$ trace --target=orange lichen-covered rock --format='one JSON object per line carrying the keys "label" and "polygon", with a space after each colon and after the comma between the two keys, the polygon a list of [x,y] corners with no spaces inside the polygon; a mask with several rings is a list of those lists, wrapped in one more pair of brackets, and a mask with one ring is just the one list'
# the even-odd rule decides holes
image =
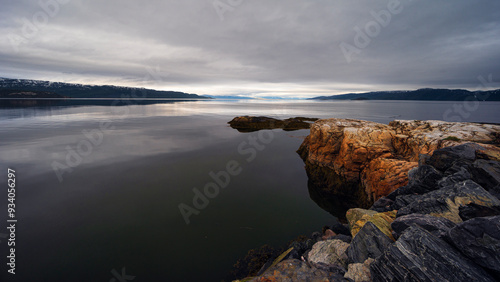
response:
{"label": "orange lichen-covered rock", "polygon": [[397,188],[408,184],[408,171],[418,166],[418,162],[411,162],[403,160],[381,158],[375,159],[370,162],[363,171],[361,178],[362,183],[365,188],[366,192],[371,199],[377,199],[383,196],[385,196],[392,192]]}
{"label": "orange lichen-covered rock", "polygon": [[[500,126],[490,124],[462,123],[438,121],[413,121],[399,120],[393,121],[387,125],[366,121],[334,118],[316,121],[311,127],[310,135],[305,139],[298,151],[305,162],[308,175],[312,183],[318,184],[325,181],[324,190],[345,195],[350,194],[359,198],[360,193],[365,195],[359,204],[366,206],[381,197],[390,193],[399,187],[408,184],[408,171],[417,166],[420,154],[431,154],[434,150],[463,143],[474,142],[485,144],[498,144],[500,134]],[[325,169],[329,170],[332,175],[325,175]],[[354,191],[342,191],[346,189],[351,189]],[[314,179],[318,175],[322,179]],[[490,158],[496,158],[495,154]]]}

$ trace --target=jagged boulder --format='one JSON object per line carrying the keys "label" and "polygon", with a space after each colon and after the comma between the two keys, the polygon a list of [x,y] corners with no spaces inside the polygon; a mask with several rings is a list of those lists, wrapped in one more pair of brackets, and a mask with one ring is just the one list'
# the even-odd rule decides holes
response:
{"label": "jagged boulder", "polygon": [[370,208],[370,210],[373,210],[379,212],[384,212],[393,210],[392,206],[394,203],[394,201],[386,197],[380,197]]}
{"label": "jagged boulder", "polygon": [[[438,181],[437,183],[440,188],[450,186],[455,184],[461,182],[472,179],[472,176],[467,168],[463,166],[462,166],[455,168],[452,174],[449,174]],[[446,171],[450,173],[450,169]]]}
{"label": "jagged boulder", "polygon": [[397,241],[388,248],[386,252],[372,263],[370,268],[373,281],[448,281],[452,282],[463,281],[495,281],[495,279],[482,268],[464,256],[457,250],[441,239],[433,235],[429,232],[417,226],[411,226],[401,235]]}
{"label": "jagged boulder", "polygon": [[459,207],[473,203],[484,206],[491,207],[500,207],[500,200],[494,197],[485,190],[479,185],[471,180],[467,180],[456,184],[452,186],[445,187],[438,190],[427,193],[419,197],[413,202],[399,210],[396,217],[398,217],[415,213],[426,214],[437,216],[444,217],[456,223],[463,222],[459,215]]}
{"label": "jagged boulder", "polygon": [[492,206],[494,207],[480,205],[475,203],[472,203],[462,206],[459,207],[459,214],[460,218],[464,221],[466,221],[473,218],[482,217],[486,217],[491,216],[500,215],[500,207],[498,206]]}
{"label": "jagged boulder", "polygon": [[455,227],[449,230],[447,236],[448,241],[452,243],[460,252],[477,264],[490,271],[500,280],[500,216],[494,216],[492,217],[475,218],[459,224]]}
{"label": "jagged boulder", "polygon": [[500,199],[500,189],[498,188],[500,184],[500,162],[493,160],[484,160],[480,159],[475,161],[472,165],[470,169],[472,173],[472,179],[476,182],[482,186],[487,190],[493,195]]}
{"label": "jagged boulder", "polygon": [[361,229],[358,234],[354,237],[346,252],[350,263],[362,263],[369,258],[378,258],[384,251],[393,241],[371,222],[367,222]]}
{"label": "jagged boulder", "polygon": [[373,280],[371,279],[370,266],[371,264],[374,260],[370,258],[365,261],[365,262],[361,263],[357,263],[349,264],[348,269],[349,270],[345,273],[344,277],[352,280],[356,282],[370,282]]}
{"label": "jagged boulder", "polygon": [[425,165],[425,164],[413,169],[408,172],[410,181],[407,185],[400,187],[388,195],[387,194],[387,198],[395,201],[398,196],[407,195],[420,195],[432,191],[439,189],[438,182],[443,176],[443,174],[435,169],[435,168],[429,165]]}
{"label": "jagged boulder", "polygon": [[398,210],[412,203],[417,199],[420,198],[420,195],[416,194],[407,194],[405,195],[401,195],[397,196],[391,208],[395,210]]}
{"label": "jagged boulder", "polygon": [[416,225],[428,231],[432,234],[440,238],[444,238],[450,229],[456,226],[456,224],[449,220],[445,218],[422,214],[411,214],[403,216],[397,218],[392,222],[391,226],[393,230],[394,237],[397,238],[408,228],[412,226]]}
{"label": "jagged boulder", "polygon": [[468,143],[461,145],[443,148],[435,151],[434,152],[431,157],[426,163],[443,172],[452,167],[455,161],[474,161],[476,157],[476,150],[485,150],[485,148],[477,144],[473,143]]}
{"label": "jagged boulder", "polygon": [[335,265],[342,266],[344,269],[347,265],[347,259],[346,250],[349,246],[349,244],[343,241],[333,239],[335,240],[320,241],[315,244],[307,255],[308,261],[314,264],[312,265],[322,263],[328,265]]}

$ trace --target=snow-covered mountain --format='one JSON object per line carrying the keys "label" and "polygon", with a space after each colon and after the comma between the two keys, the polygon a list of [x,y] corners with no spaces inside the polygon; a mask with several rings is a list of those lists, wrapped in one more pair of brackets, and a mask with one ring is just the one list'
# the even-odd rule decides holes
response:
{"label": "snow-covered mountain", "polygon": [[149,89],[107,85],[99,86],[93,85],[75,84],[59,82],[44,81],[36,80],[20,79],[0,78],[0,89],[3,93],[14,92],[52,92],[59,95],[72,98],[133,98],[137,97],[144,98],[187,98],[206,99],[208,98],[194,94],[189,94],[181,92],[169,91],[161,91]]}

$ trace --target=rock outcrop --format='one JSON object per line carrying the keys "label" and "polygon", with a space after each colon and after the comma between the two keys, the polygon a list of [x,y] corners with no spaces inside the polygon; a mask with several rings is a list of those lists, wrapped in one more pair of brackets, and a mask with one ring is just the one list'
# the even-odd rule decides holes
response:
{"label": "rock outcrop", "polygon": [[[491,147],[470,143],[438,149],[432,155],[422,158],[419,166],[410,172],[408,184],[398,188],[388,195],[379,199],[370,209],[353,208],[346,212],[351,237],[347,237],[345,227],[337,221],[330,227],[325,229],[324,237],[317,235],[318,240],[310,250],[303,250],[303,262],[308,268],[300,268],[308,273],[322,273],[324,281],[340,280],[339,275],[343,275],[347,279],[356,279],[360,281],[491,281],[500,280],[500,200],[495,194],[498,188],[496,175],[500,174],[500,161],[491,158],[492,154]],[[264,272],[270,280],[283,278],[283,272]],[[349,240],[340,240],[338,236],[352,238]],[[332,235],[342,231],[345,235]]]}
{"label": "rock outcrop", "polygon": [[470,260],[460,254],[460,252],[442,240],[423,229],[416,226],[412,226],[405,231],[401,236],[381,257],[371,264],[371,270],[373,281],[495,281],[495,279],[482,268]]}
{"label": "rock outcrop", "polygon": [[[308,175],[311,183],[330,193],[343,197],[349,197],[359,205],[366,207],[381,197],[389,194],[397,188],[408,184],[408,172],[417,166],[422,154],[432,154],[436,149],[472,142],[479,143],[488,153],[490,157],[500,156],[500,149],[492,145],[500,143],[500,126],[491,124],[459,123],[439,121],[413,121],[397,120],[386,125],[373,122],[348,119],[325,119],[316,121],[311,127],[310,135],[305,139],[298,152],[305,162]],[[477,174],[488,174],[483,168]],[[489,179],[496,179],[493,174]]]}
{"label": "rock outcrop", "polygon": [[[454,133],[462,138],[475,138],[479,141],[491,144],[454,141],[457,146],[438,148],[450,140],[433,141],[437,133],[433,131],[433,125],[441,131],[452,128],[459,131],[454,125],[444,125],[438,122],[429,122],[430,131],[423,135],[408,135],[416,128],[405,122],[399,122],[401,129],[414,146],[409,146],[391,141],[392,151],[384,152],[383,146],[367,150],[366,156],[375,156],[375,151],[385,156],[395,156],[396,146],[400,148],[401,161],[417,163],[408,173],[406,184],[391,188],[389,194],[380,197],[369,209],[353,208],[347,211],[345,217],[349,223],[348,228],[337,221],[323,229],[323,236],[316,231],[295,256],[298,260],[286,260],[267,269],[253,281],[298,281],[303,278],[312,281],[412,281],[500,281],[500,167],[499,148],[494,145],[498,142],[498,132],[496,128],[481,125],[465,124],[467,130],[475,129],[476,134]],[[351,134],[352,130],[330,128],[314,138],[326,133],[322,142],[328,147],[303,148],[299,151],[306,154],[306,166],[311,164],[307,158],[309,155],[324,174],[326,169],[334,171],[334,164],[340,160],[347,162],[352,160],[339,155],[345,141],[329,143],[333,140],[345,139],[345,134]],[[371,137],[363,136],[361,140],[384,140],[384,133],[358,129]],[[341,166],[339,172],[327,179],[338,181],[349,178],[349,173],[342,174],[345,167]],[[350,162],[359,167],[358,176],[362,176],[370,166],[364,166],[360,163]],[[428,144],[416,142],[422,138],[431,138]],[[330,167],[320,167],[319,163],[326,160]],[[312,154],[310,150],[323,152],[324,156]],[[372,128],[386,128],[391,127],[375,124]],[[417,122],[418,127],[423,126],[426,122]],[[376,159],[365,157],[370,162]],[[327,148],[338,145],[337,149]],[[419,153],[428,151],[429,155]],[[404,138],[400,135],[397,140]]]}

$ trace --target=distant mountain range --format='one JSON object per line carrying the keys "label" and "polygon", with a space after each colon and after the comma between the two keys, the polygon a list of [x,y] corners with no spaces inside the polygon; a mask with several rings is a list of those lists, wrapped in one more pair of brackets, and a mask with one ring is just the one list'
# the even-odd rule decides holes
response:
{"label": "distant mountain range", "polygon": [[414,100],[437,101],[464,101],[467,99],[474,99],[480,101],[500,101],[500,89],[488,91],[471,91],[460,89],[437,89],[426,88],[410,91],[384,91],[361,93],[353,93],[329,96],[322,96],[309,99],[312,100]]}
{"label": "distant mountain range", "polygon": [[169,91],[161,91],[149,89],[106,85],[102,86],[66,83],[23,79],[18,79],[0,78],[0,98],[117,98],[128,97],[133,98],[137,97],[142,98],[167,98],[210,99],[209,97],[201,96],[194,94],[189,94],[181,92]]}

